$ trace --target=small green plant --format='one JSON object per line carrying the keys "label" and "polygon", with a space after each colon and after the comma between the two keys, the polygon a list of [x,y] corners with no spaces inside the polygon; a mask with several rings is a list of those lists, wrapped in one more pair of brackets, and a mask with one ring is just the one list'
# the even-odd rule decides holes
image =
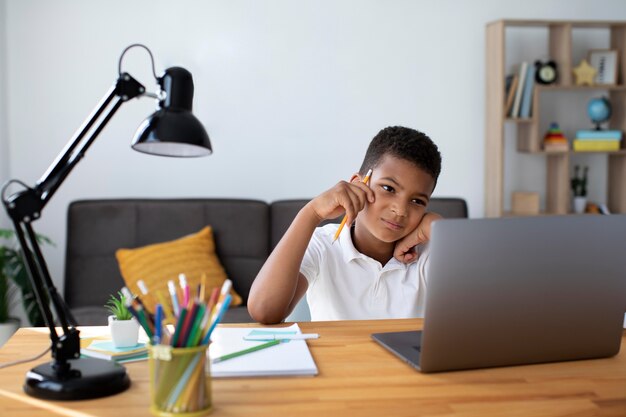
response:
{"label": "small green plant", "polygon": [[116,320],[129,320],[133,317],[130,312],[126,306],[126,297],[120,292],[118,292],[118,297],[111,295],[109,299],[105,305],[105,308],[114,316]]}
{"label": "small green plant", "polygon": [[580,166],[576,165],[574,171],[574,175],[571,179],[571,186],[572,192],[574,197],[587,197],[587,182],[588,166],[584,166],[582,176],[580,176]]}

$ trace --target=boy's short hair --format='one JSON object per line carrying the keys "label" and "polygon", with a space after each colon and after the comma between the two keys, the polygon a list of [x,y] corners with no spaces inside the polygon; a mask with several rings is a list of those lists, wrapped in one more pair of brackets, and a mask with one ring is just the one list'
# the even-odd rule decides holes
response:
{"label": "boy's short hair", "polygon": [[431,175],[436,185],[441,169],[441,156],[437,146],[427,135],[414,129],[400,126],[385,127],[373,138],[368,147],[361,167],[359,171],[360,175],[365,175],[370,168],[375,168],[385,155],[391,155],[411,162]]}

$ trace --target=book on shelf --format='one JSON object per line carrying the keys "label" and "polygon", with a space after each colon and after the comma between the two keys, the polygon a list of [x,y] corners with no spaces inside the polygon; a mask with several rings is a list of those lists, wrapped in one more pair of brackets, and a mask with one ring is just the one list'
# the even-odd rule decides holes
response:
{"label": "book on shelf", "polygon": [[520,64],[518,76],[518,83],[516,91],[512,110],[511,111],[510,117],[515,118],[519,117],[521,101],[523,93],[523,89],[525,84],[525,80],[527,75],[527,71],[528,63],[524,61]]}
{"label": "book on shelf", "polygon": [[620,149],[621,143],[620,141],[612,140],[583,140],[577,139],[573,141],[573,147],[574,151],[617,151]]}
{"label": "book on shelf", "polygon": [[623,132],[619,130],[578,130],[576,133],[576,139],[597,140],[621,140],[622,138]]}
{"label": "book on shelf", "polygon": [[507,89],[506,93],[505,110],[505,115],[510,115],[512,108],[515,95],[517,88],[519,78],[517,74],[513,74],[510,84]]}
{"label": "book on shelf", "polygon": [[535,79],[535,65],[527,65],[527,69],[521,102],[520,109],[519,118],[527,118],[531,117],[532,108],[533,94]]}
{"label": "book on shelf", "polygon": [[120,348],[114,346],[112,340],[100,337],[96,337],[94,338],[89,338],[81,339],[81,354],[82,356],[116,361],[120,363],[144,360],[148,358],[148,349],[145,343],[138,343],[136,346]]}
{"label": "book on shelf", "polygon": [[505,96],[509,94],[507,93],[511,90],[510,89],[514,76],[513,74],[510,74],[505,77]]}

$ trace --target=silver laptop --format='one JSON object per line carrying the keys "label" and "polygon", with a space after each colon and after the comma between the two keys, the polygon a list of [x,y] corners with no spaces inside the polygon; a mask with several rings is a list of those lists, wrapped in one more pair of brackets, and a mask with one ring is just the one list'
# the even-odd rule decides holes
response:
{"label": "silver laptop", "polygon": [[422,372],[431,372],[609,357],[619,353],[626,301],[626,215],[581,215],[564,216],[491,219],[458,219],[442,220],[433,224],[427,280],[428,284],[423,331],[372,334],[373,339]]}

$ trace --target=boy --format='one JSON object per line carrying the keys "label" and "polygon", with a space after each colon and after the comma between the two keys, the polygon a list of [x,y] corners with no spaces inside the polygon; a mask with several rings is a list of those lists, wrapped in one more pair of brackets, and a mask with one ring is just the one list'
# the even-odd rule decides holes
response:
{"label": "boy", "polygon": [[[437,147],[425,134],[405,127],[386,127],[372,139],[359,172],[353,175],[350,182],[341,181],[332,188],[313,199],[298,213],[289,228],[260,271],[252,285],[248,302],[248,309],[253,319],[264,324],[279,323],[287,317],[306,292],[312,320],[339,320],[416,317],[423,316],[425,283],[424,272],[427,256],[420,256],[415,247],[429,240],[431,222],[441,217],[425,211],[441,169],[441,157]],[[344,213],[348,219],[336,242],[332,240],[339,226],[333,223],[317,228],[322,220],[335,218]],[[369,168],[372,172],[368,185],[363,182]]]}

